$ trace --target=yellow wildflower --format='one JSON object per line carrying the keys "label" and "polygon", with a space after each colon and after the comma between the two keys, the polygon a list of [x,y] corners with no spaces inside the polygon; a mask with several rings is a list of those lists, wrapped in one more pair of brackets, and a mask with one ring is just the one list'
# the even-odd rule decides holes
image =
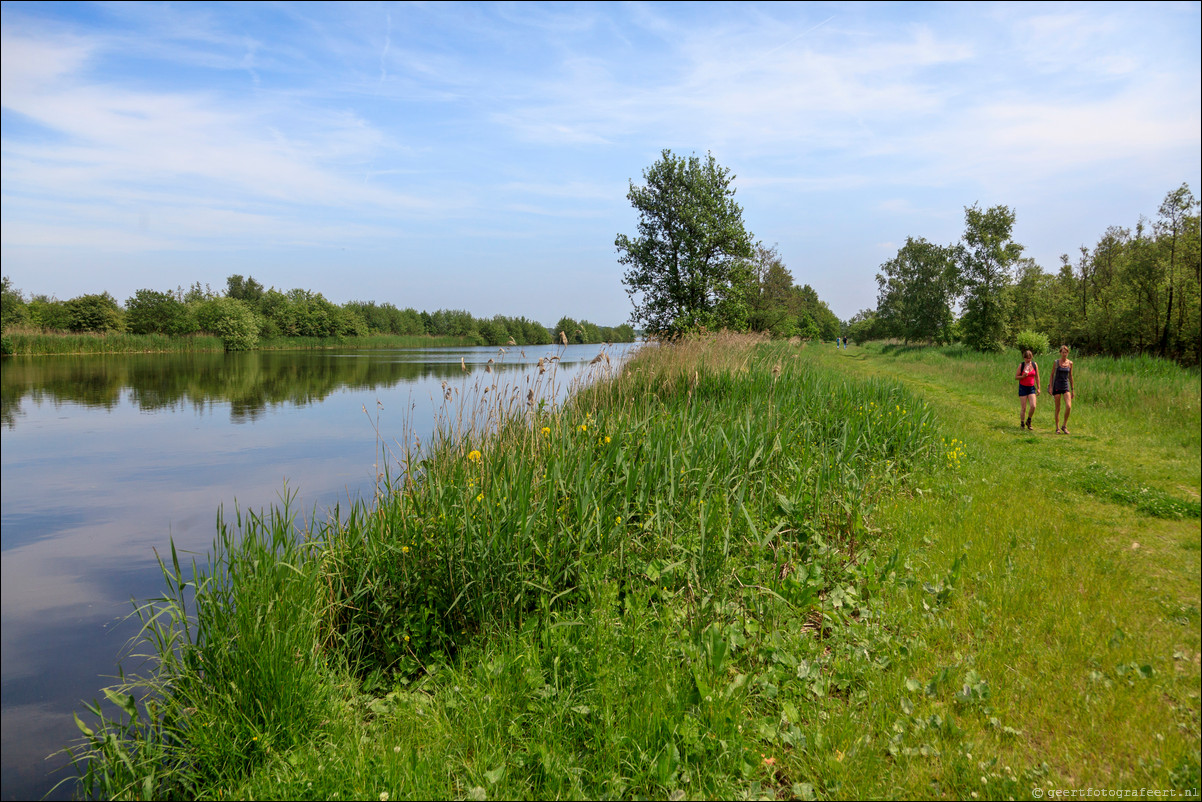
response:
{"label": "yellow wildflower", "polygon": [[541,433],[545,436],[549,435],[551,431],[550,427],[545,426],[541,428]]}
{"label": "yellow wildflower", "polygon": [[468,453],[467,457],[469,461],[475,462],[479,462],[481,460],[482,456],[480,451],[474,449]]}

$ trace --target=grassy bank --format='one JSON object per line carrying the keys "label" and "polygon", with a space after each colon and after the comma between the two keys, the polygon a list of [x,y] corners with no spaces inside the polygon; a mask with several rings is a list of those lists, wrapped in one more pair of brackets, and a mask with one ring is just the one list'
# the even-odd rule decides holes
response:
{"label": "grassy bank", "polygon": [[[1035,786],[1198,788],[1198,380],[1196,374],[1165,373],[1157,398],[1123,391],[1124,370],[1079,366],[1073,437],[1019,433],[1010,362],[949,351],[865,352],[724,340],[645,350],[618,378],[581,393],[565,411],[526,408],[519,399],[489,400],[508,422],[489,439],[451,423],[427,455],[395,455],[409,473],[382,479],[380,498],[310,527],[303,538],[286,508],[223,528],[207,566],[166,565],[168,592],[142,608],[157,671],[110,694],[121,714],[91,735],[90,791],[104,795],[297,798],[582,797],[1028,797]],[[153,710],[134,702],[151,692]]]}
{"label": "grassy bank", "polygon": [[[18,356],[69,355],[133,353],[219,352],[224,350],[222,338],[216,336],[192,335],[179,337],[157,334],[142,335],[125,333],[81,334],[10,331],[4,334],[5,354]],[[449,347],[471,345],[471,339],[463,337],[373,335],[360,337],[286,337],[270,338],[259,341],[256,350],[282,350],[344,348],[367,349]]]}

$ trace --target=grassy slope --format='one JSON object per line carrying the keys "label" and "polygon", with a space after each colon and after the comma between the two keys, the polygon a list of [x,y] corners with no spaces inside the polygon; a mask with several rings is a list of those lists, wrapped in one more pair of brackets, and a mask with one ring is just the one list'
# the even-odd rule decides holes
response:
{"label": "grassy slope", "polygon": [[[792,350],[779,344],[720,373],[682,363],[657,378],[633,377],[630,395],[576,410],[532,450],[458,462],[428,484],[445,502],[446,523],[464,509],[463,523],[424,531],[476,533],[471,544],[495,561],[531,548],[500,513],[482,530],[475,510],[502,509],[541,472],[558,489],[533,498],[556,520],[536,549],[572,547],[606,531],[629,532],[631,545],[581,558],[577,587],[564,605],[518,584],[532,608],[514,607],[486,635],[462,640],[458,657],[413,683],[359,686],[334,669],[310,698],[291,702],[254,694],[228,711],[268,702],[283,712],[233,717],[208,704],[203,678],[191,726],[220,764],[231,766],[188,794],[224,798],[663,797],[1002,798],[1030,796],[1032,788],[1197,788],[1199,734],[1199,396],[1198,379],[1170,370],[1150,395],[1129,364],[1097,370],[1081,359],[1072,437],[1052,436],[1045,397],[1035,434],[1019,432],[1011,359],[952,358],[934,351]],[[891,482],[839,435],[843,420],[883,449],[892,441],[925,448],[922,402],[892,388],[891,376],[928,401],[944,443],[903,486]],[[309,683],[319,676],[301,660],[309,636],[287,628],[297,645],[276,648],[279,669]],[[855,483],[879,495],[866,529],[838,511]],[[614,495],[604,476],[632,471],[635,493]],[[393,539],[369,533],[362,542],[405,560]],[[382,532],[410,525],[391,508],[379,517]],[[500,482],[458,487],[485,469]],[[399,619],[419,639],[411,609]],[[824,509],[821,525],[799,512]],[[264,630],[251,619],[242,638]],[[734,498],[747,500],[746,525]]]}
{"label": "grassy slope", "polygon": [[1104,479],[1195,502],[1199,491],[1197,378],[1168,385],[1150,399],[1111,374],[1105,406],[1091,406],[1090,371],[1082,360],[1072,437],[1053,436],[1046,402],[1039,412],[1041,430],[1029,435],[1010,425],[1017,404],[1005,359],[949,359],[932,352],[895,354],[809,349],[803,359],[855,379],[895,376],[936,406],[949,455],[946,465],[877,507],[878,565],[895,546],[903,563],[871,599],[871,570],[857,577],[864,604],[857,618],[829,615],[829,630],[794,619],[769,637],[751,627],[740,630],[749,644],[713,678],[715,706],[684,703],[678,687],[691,679],[679,669],[690,653],[687,607],[632,607],[642,615],[620,617],[601,604],[587,618],[495,636],[466,650],[460,663],[412,690],[354,703],[322,743],[292,755],[295,766],[271,765],[228,791],[236,796],[630,796],[820,796],[836,798],[1029,798],[1033,788],[1197,788],[1199,734],[1199,529],[1197,517],[1166,521],[1109,500],[1090,463],[1111,467]]}
{"label": "grassy slope", "polygon": [[[963,554],[959,594],[934,616],[922,609],[931,596],[919,586],[896,597],[888,615],[902,631],[912,631],[924,644],[903,671],[924,684],[946,667],[956,678],[971,668],[989,682],[991,715],[959,720],[979,755],[1019,769],[1047,764],[1045,787],[1139,788],[1197,787],[1199,735],[1199,519],[1163,520],[1112,499],[1133,490],[1197,502],[1199,495],[1198,377],[1162,381],[1091,370],[1089,360],[1078,361],[1078,391],[1069,438],[1053,434],[1051,399],[1042,395],[1034,434],[1019,430],[1012,369],[1005,358],[950,359],[933,352],[887,354],[821,351],[819,359],[853,375],[891,375],[920,390],[937,406],[945,435],[966,441],[969,454],[957,479],[918,498],[899,498],[879,511],[877,522],[912,560],[919,578],[935,577]],[[969,786],[949,787],[946,760],[917,759],[859,781],[866,796],[915,796],[942,790],[958,796]],[[911,692],[915,719],[947,707],[939,698]],[[880,694],[885,706],[907,695],[903,691]],[[1017,734],[988,725],[991,717]],[[860,719],[852,710],[848,727]]]}

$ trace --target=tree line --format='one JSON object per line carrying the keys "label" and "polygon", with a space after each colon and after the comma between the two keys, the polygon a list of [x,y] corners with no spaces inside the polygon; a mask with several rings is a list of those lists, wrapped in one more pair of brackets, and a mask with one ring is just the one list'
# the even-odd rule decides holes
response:
{"label": "tree line", "polygon": [[432,313],[373,301],[351,301],[341,305],[330,302],[322,294],[299,288],[286,291],[265,287],[252,277],[230,275],[223,293],[196,283],[186,290],[181,287],[173,291],[139,289],[121,305],[109,292],[83,295],[64,301],[38,294],[28,299],[4,276],[0,304],[0,323],[5,331],[19,326],[47,332],[121,332],[183,336],[205,333],[221,337],[228,351],[253,349],[261,338],[299,337],[330,338],[379,335],[459,337],[475,345],[540,345],[565,340],[572,343],[633,342],[636,331],[627,323],[612,328],[564,316],[553,329],[523,317],[476,318],[467,311],[442,309]]}
{"label": "tree line", "polygon": [[1118,356],[1132,353],[1162,356],[1186,365],[1199,365],[1202,250],[1199,234],[1199,203],[1186,183],[1166,195],[1154,220],[1140,219],[1133,228],[1110,226],[1092,248],[1081,245],[1076,260],[1062,254],[1058,271],[1051,273],[1023,254],[1023,246],[1012,239],[1015,212],[1005,206],[965,208],[965,231],[960,241],[946,246],[910,236],[894,257],[880,266],[876,309],[859,312],[849,323],[849,334],[857,340],[893,338],[909,342],[964,342],[977,350],[992,351],[1023,345],[1071,344],[1077,351]]}
{"label": "tree line", "polygon": [[620,263],[627,267],[622,281],[633,304],[632,321],[655,336],[670,337],[697,331],[729,330],[766,332],[775,336],[830,340],[840,335],[842,323],[809,285],[798,287],[776,248],[757,243],[745,227],[742,208],[734,201],[733,173],[717,164],[713,155],[680,157],[665,149],[656,163],[644,170],[642,186],[631,181],[627,197],[638,214],[637,236],[617,235],[615,243]]}

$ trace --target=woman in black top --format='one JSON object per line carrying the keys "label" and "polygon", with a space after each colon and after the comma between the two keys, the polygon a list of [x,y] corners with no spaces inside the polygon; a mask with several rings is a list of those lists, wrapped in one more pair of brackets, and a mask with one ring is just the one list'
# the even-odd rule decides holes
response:
{"label": "woman in black top", "polygon": [[[1055,363],[1049,385],[1049,390],[1055,402],[1055,413],[1056,433],[1069,434],[1067,426],[1072,404],[1072,398],[1074,394],[1073,363],[1068,357],[1069,349],[1067,345],[1062,345],[1060,349],[1060,357]],[[1060,426],[1060,414],[1062,397],[1065,405],[1064,426]]]}

